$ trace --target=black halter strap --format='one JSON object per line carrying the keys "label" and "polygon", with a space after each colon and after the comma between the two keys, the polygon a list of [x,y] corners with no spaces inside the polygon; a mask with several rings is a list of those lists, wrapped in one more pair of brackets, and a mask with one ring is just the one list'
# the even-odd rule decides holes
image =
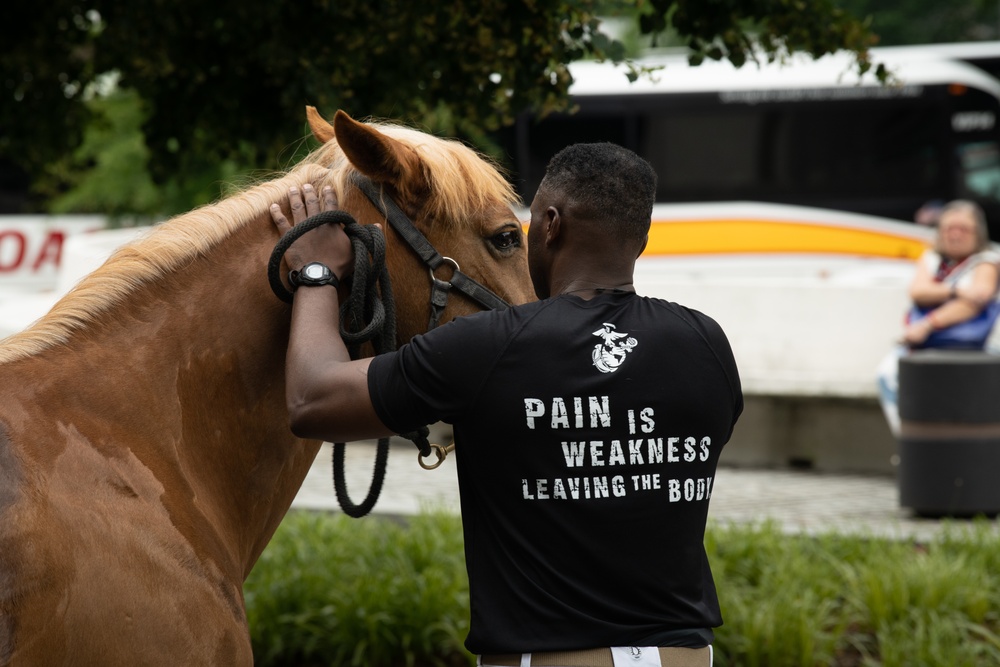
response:
{"label": "black halter strap", "polygon": [[[341,308],[341,335],[345,342],[358,344],[371,338],[377,354],[395,349],[395,310],[388,273],[385,267],[384,237],[373,228],[362,228],[344,211],[322,212],[300,223],[282,237],[272,252],[268,266],[268,279],[274,293],[282,300],[291,303],[294,296],[284,288],[279,272],[284,251],[300,236],[321,224],[336,223],[343,224],[355,250],[355,273],[353,277],[350,301]],[[436,327],[447,302],[448,291],[453,287],[486,308],[505,309],[509,304],[487,288],[459,271],[457,263],[452,259],[440,255],[390,197],[382,199],[376,186],[366,177],[357,174],[351,179],[429,268],[432,285],[431,300],[432,310],[428,330]],[[381,491],[387,463],[389,439],[379,439],[372,482],[367,498],[359,505],[355,505],[348,495],[344,473],[344,443],[333,443],[333,471],[335,491],[345,513],[357,519],[371,511]],[[424,466],[422,459],[430,455],[433,447],[437,447],[438,463],[442,461],[448,448],[429,444],[427,426],[403,435],[415,443],[420,451],[422,466],[429,469],[437,466]],[[434,276],[434,270],[447,261],[454,269],[450,282],[440,280]],[[352,335],[343,325],[349,319],[362,330]],[[385,305],[376,297],[376,284],[380,285]],[[372,271],[365,268],[369,261],[373,266]]]}
{"label": "black halter strap", "polygon": [[[503,310],[511,305],[489,289],[460,271],[457,263],[452,259],[441,255],[431,244],[390,197],[381,197],[379,190],[371,180],[356,172],[352,177],[352,182],[361,190],[397,233],[417,254],[430,269],[431,287],[431,313],[428,330],[435,328],[446,305],[449,292],[453,288],[488,309]],[[453,271],[449,281],[441,280],[435,276],[435,270],[445,263],[451,264]]]}

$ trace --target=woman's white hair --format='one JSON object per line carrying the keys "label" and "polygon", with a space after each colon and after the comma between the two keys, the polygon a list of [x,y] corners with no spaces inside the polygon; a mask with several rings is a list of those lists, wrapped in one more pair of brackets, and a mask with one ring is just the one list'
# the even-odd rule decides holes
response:
{"label": "woman's white hair", "polygon": [[981,206],[974,201],[959,199],[947,203],[940,211],[938,226],[938,234],[935,248],[940,254],[941,250],[941,222],[947,214],[954,212],[964,212],[969,214],[975,222],[976,240],[975,252],[979,252],[989,247],[990,241],[986,218],[985,214]]}

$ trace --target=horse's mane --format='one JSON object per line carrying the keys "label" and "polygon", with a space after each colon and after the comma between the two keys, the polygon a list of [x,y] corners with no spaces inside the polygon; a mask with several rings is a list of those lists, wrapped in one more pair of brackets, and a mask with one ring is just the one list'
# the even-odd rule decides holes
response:
{"label": "horse's mane", "polygon": [[[44,316],[24,331],[12,335],[0,343],[0,364],[37,354],[48,348],[67,342],[73,332],[83,329],[143,285],[153,282],[204,254],[248,224],[268,214],[269,205],[286,197],[290,186],[304,183],[331,184],[341,202],[351,176],[356,171],[335,141],[330,141],[309,154],[293,168],[272,180],[259,183],[219,201],[177,216],[157,225],[140,238],[120,248],[99,268],[84,278]],[[379,123],[368,124],[415,150],[422,160],[432,195],[426,207],[437,223],[455,225],[471,220],[476,213],[498,202],[512,204],[517,200],[513,188],[496,167],[459,142],[443,139],[401,126]]]}
{"label": "horse's mane", "polygon": [[[517,203],[517,196],[513,187],[505,178],[497,166],[457,141],[439,138],[419,131],[397,125],[369,121],[368,125],[414,150],[424,164],[424,175],[432,192],[427,211],[438,224],[456,226],[464,223],[477,213],[498,202],[510,205]],[[331,170],[335,190],[339,198],[348,187],[348,180],[356,170],[351,166],[335,141],[330,141],[308,155],[291,173],[310,164],[321,164]]]}

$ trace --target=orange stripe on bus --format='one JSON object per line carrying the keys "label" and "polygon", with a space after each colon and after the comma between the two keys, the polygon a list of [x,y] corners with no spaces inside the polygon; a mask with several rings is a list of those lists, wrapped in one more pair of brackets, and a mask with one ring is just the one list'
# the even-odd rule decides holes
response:
{"label": "orange stripe on bus", "polygon": [[929,245],[925,241],[886,232],[843,226],[779,221],[731,219],[726,220],[654,221],[644,255],[722,254],[749,253],[806,253],[843,254],[902,259],[917,259]]}

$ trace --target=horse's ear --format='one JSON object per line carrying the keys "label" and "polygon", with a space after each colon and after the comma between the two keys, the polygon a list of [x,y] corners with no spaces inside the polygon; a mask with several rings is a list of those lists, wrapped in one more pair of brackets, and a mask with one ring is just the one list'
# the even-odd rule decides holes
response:
{"label": "horse's ear", "polygon": [[324,119],[320,115],[314,106],[306,106],[307,119],[312,132],[315,138],[319,141],[324,144],[335,137],[334,128]]}
{"label": "horse's ear", "polygon": [[388,182],[400,186],[410,182],[420,174],[420,159],[412,149],[371,127],[355,120],[342,110],[338,110],[332,122],[338,143],[350,162],[361,172],[376,182]]}

